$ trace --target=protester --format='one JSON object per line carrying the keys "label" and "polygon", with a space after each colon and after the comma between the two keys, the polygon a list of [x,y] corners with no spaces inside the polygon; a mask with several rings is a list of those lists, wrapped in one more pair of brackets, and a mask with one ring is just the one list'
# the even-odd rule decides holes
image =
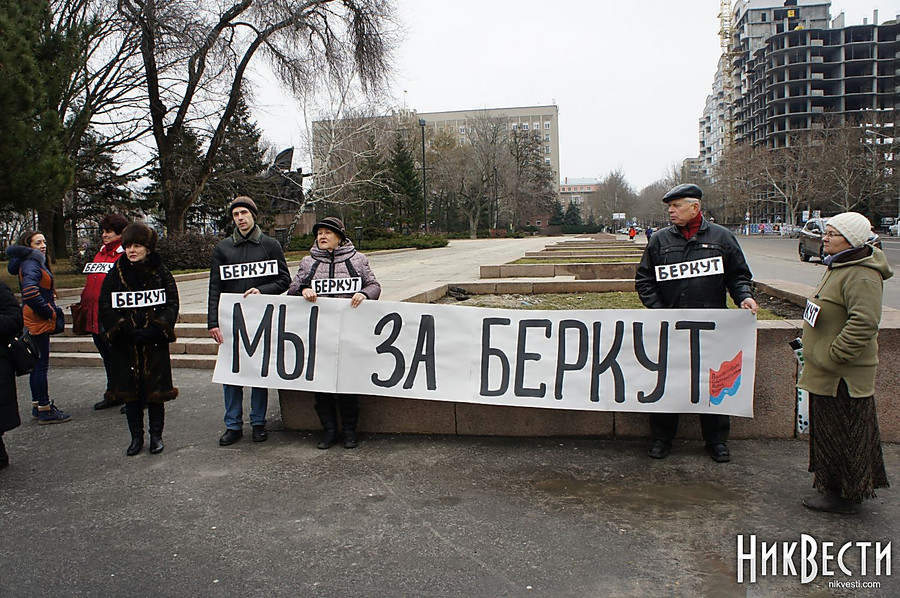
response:
{"label": "protester", "polygon": [[[752,275],[742,251],[733,234],[725,228],[704,219],[701,209],[702,190],[696,184],[680,184],[663,196],[672,226],[658,229],[649,239],[636,274],[635,287],[643,304],[650,309],[726,309],[726,291],[736,304],[756,314],[758,307],[752,296],[751,285]],[[727,415],[701,414],[700,419],[706,450],[715,462],[729,462],[731,457],[727,444],[731,421]],[[667,457],[677,431],[679,416],[673,413],[653,413],[649,417],[653,442],[648,453],[650,458],[661,459]],[[659,281],[656,277],[656,266],[694,261],[706,258],[722,258],[722,271],[711,269],[709,274]]]}
{"label": "protester", "polygon": [[844,212],[827,220],[823,239],[826,270],[813,295],[808,299],[802,338],[805,363],[798,385],[809,392],[810,414],[809,471],[814,473],[813,486],[820,492],[803,500],[804,506],[814,510],[842,513],[855,513],[863,500],[876,498],[875,489],[889,487],[883,457],[874,396],[874,386],[878,356],[877,336],[881,317],[884,281],[894,275],[884,253],[866,242],[871,232],[870,221],[860,213]]}
{"label": "protester", "polygon": [[[208,314],[208,327],[210,335],[221,345],[223,339],[218,321],[218,310],[221,293],[241,293],[245,297],[256,294],[278,295],[286,291],[291,281],[289,272],[282,248],[279,242],[263,233],[255,221],[258,215],[258,208],[252,197],[238,196],[228,208],[236,228],[231,236],[219,242],[214,249],[209,279]],[[243,435],[243,387],[224,384],[225,413],[224,417],[225,431],[219,439],[220,446],[226,446],[236,443]],[[268,400],[268,388],[252,388],[250,400],[250,418],[253,442],[267,441],[266,417]],[[253,264],[255,268],[227,268],[237,264]]]}
{"label": "protester", "polygon": [[21,422],[18,409],[15,369],[10,358],[8,346],[13,339],[22,331],[24,325],[23,314],[18,302],[6,283],[0,282],[0,469],[9,465],[9,457],[3,441],[3,434],[19,426]]}
{"label": "protester", "polygon": [[38,231],[29,231],[22,235],[18,244],[7,247],[6,253],[9,258],[8,272],[19,277],[21,294],[24,304],[22,308],[24,321],[40,352],[40,357],[29,379],[32,397],[32,417],[37,418],[39,424],[49,424],[64,423],[71,420],[71,416],[57,408],[50,399],[48,379],[50,344],[50,335],[57,332],[57,323],[63,317],[63,312],[55,303],[56,297],[54,279],[47,257],[47,245],[45,236]]}
{"label": "protester", "polygon": [[[312,286],[314,280],[333,279],[349,279],[358,282],[359,290],[353,293],[333,293],[328,296],[338,298],[349,298],[354,309],[367,299],[377,300],[381,293],[381,287],[370,268],[367,257],[358,251],[347,237],[343,221],[336,217],[327,217],[313,226],[313,234],[317,240],[310,250],[310,255],[302,259],[299,269],[288,290],[288,295],[301,295],[310,302],[316,302],[318,295]],[[320,449],[328,449],[340,439],[337,429],[337,410],[340,414],[344,449],[358,446],[357,429],[359,414],[358,396],[317,392],[315,396],[315,408],[324,430],[321,442],[316,446]]]}
{"label": "protester", "polygon": [[124,229],[121,240],[126,259],[117,260],[103,282],[99,299],[100,322],[110,346],[111,371],[110,390],[116,400],[124,401],[131,442],[125,454],[132,457],[140,452],[144,443],[143,411],[146,406],[149,420],[150,452],[154,454],[162,452],[164,448],[162,437],[165,415],[165,402],[176,398],[179,390],[173,387],[169,348],[169,343],[175,340],[174,328],[179,310],[179,295],[174,279],[156,250],[157,233],[142,223],[131,223]]}
{"label": "protester", "polygon": [[80,301],[86,316],[86,329],[92,336],[93,341],[103,361],[107,377],[106,388],[102,400],[94,404],[94,410],[102,410],[122,403],[114,398],[110,390],[111,369],[110,349],[99,323],[98,302],[102,285],[108,271],[124,252],[121,242],[122,232],[129,223],[123,215],[113,213],[103,217],[100,222],[101,236],[103,244],[92,260],[84,268],[88,273]]}

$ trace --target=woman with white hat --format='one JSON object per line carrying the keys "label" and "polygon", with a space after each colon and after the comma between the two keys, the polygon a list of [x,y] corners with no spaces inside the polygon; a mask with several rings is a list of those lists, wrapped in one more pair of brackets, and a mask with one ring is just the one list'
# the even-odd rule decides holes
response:
{"label": "woman with white hat", "polygon": [[876,489],[889,487],[884,464],[874,396],[878,348],[877,339],[882,310],[883,282],[894,274],[883,252],[867,242],[872,227],[866,217],[856,212],[845,212],[829,219],[825,226],[824,247],[826,271],[814,294],[808,300],[804,316],[803,343],[805,364],[798,386],[810,394],[810,444],[809,471],[814,473],[814,487],[820,492],[803,500],[804,506],[814,510],[842,513],[855,513],[863,500],[874,498]]}

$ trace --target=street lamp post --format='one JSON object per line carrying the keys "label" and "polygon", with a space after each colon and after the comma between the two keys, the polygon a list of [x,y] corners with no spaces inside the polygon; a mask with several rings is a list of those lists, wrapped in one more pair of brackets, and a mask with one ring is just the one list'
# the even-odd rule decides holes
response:
{"label": "street lamp post", "polygon": [[427,203],[426,180],[425,148],[425,130],[426,120],[420,118],[419,123],[421,127],[422,137],[422,190],[423,200],[424,222],[424,228],[425,234],[428,234],[428,220]]}
{"label": "street lamp post", "polygon": [[[864,134],[871,136],[876,136],[881,137],[885,139],[891,139],[893,143],[893,138],[889,136],[870,129],[866,129]],[[894,222],[900,222],[900,187],[898,187],[898,205],[897,216]],[[873,139],[872,141],[874,146],[875,139]],[[873,149],[873,157],[874,155],[874,147]]]}

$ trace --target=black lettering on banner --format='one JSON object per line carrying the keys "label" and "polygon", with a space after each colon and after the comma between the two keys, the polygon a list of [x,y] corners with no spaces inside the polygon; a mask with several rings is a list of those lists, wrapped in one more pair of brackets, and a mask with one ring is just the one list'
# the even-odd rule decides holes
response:
{"label": "black lettering on banner", "polygon": [[544,319],[524,319],[519,321],[517,344],[517,350],[514,394],[518,397],[532,397],[543,398],[546,393],[546,384],[542,382],[537,388],[529,388],[524,386],[525,366],[525,361],[538,361],[542,358],[540,353],[531,353],[525,352],[528,328],[544,328],[546,338],[551,338],[551,321]]}
{"label": "black lettering on banner", "polygon": [[[481,378],[480,391],[480,396],[501,396],[508,391],[510,379],[510,364],[509,359],[502,350],[491,347],[490,343],[491,327],[499,325],[508,326],[512,321],[508,318],[484,318],[482,322],[481,361],[480,374]],[[500,360],[501,369],[500,386],[495,390],[488,389],[490,361],[491,356]]]}
{"label": "black lettering on banner", "polygon": [[650,360],[644,348],[643,322],[633,322],[633,338],[635,355],[641,365],[649,371],[657,373],[657,384],[653,391],[648,394],[638,390],[637,397],[639,403],[652,403],[658,401],[663,395],[665,391],[667,372],[668,344],[668,332],[669,322],[660,322],[658,357],[655,363]]}
{"label": "black lettering on banner", "polygon": [[[566,371],[576,371],[581,369],[586,365],[588,356],[588,328],[583,322],[576,320],[562,320],[559,325],[558,340],[557,368],[556,373],[554,398],[558,400],[563,399],[563,378]],[[578,330],[578,353],[574,363],[566,362],[566,343],[568,330]]]}
{"label": "black lettering on banner", "polygon": [[309,349],[305,380],[312,381],[314,377],[317,347],[317,325],[319,306],[312,306],[310,314],[308,332],[308,337]]}
{"label": "black lettering on banner", "polygon": [[[301,338],[295,333],[286,331],[285,325],[287,305],[279,305],[278,324],[278,333],[276,341],[276,361],[278,376],[285,380],[293,380],[299,378],[302,373],[304,356],[304,346]],[[284,345],[289,342],[294,345],[295,353],[295,360],[292,371],[288,372],[284,362],[286,353]]]}
{"label": "black lettering on banner", "polygon": [[238,373],[240,369],[240,344],[243,343],[249,357],[254,356],[262,340],[262,363],[260,375],[265,378],[268,374],[271,352],[270,344],[274,306],[270,304],[266,308],[262,319],[251,342],[248,335],[241,305],[240,303],[235,303],[233,307],[233,350],[232,373]]}
{"label": "black lettering on banner", "polygon": [[375,335],[380,335],[385,326],[389,323],[394,324],[389,337],[376,347],[376,353],[380,355],[385,353],[389,353],[394,356],[395,362],[395,367],[393,372],[387,380],[381,380],[378,376],[377,372],[372,374],[371,379],[374,384],[381,387],[394,387],[401,379],[405,369],[405,359],[401,351],[393,345],[400,333],[402,325],[402,319],[399,313],[393,312],[382,317],[376,325],[374,331]]}
{"label": "black lettering on banner", "polygon": [[419,326],[417,344],[410,366],[409,373],[403,385],[403,389],[409,389],[413,387],[420,363],[425,363],[427,389],[431,391],[436,390],[435,359],[435,326],[434,315],[421,315]]}
{"label": "black lettering on banner", "polygon": [[590,398],[591,402],[599,402],[599,378],[608,369],[612,371],[614,380],[614,394],[615,402],[620,403],[625,402],[625,384],[623,372],[616,359],[623,343],[624,331],[624,321],[617,321],[615,325],[614,339],[609,351],[601,362],[600,357],[601,322],[593,322],[593,349],[592,376]]}
{"label": "black lettering on banner", "polygon": [[691,402],[695,404],[699,403],[700,397],[700,330],[715,330],[716,326],[715,322],[703,321],[677,321],[675,324],[675,330],[690,330],[690,336]]}

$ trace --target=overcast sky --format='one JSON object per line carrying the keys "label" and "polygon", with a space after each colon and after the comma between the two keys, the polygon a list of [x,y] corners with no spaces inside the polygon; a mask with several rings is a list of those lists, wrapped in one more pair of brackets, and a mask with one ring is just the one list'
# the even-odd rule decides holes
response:
{"label": "overcast sky", "polygon": [[[393,104],[422,112],[554,104],[559,106],[561,177],[602,177],[618,167],[637,190],[662,177],[672,165],[699,154],[698,123],[711,88],[720,52],[717,0],[573,0],[557,2],[542,0],[396,0],[397,14],[403,28],[392,87]],[[259,124],[268,139],[280,147],[299,144],[300,118],[289,124],[276,99],[257,97]],[[832,0],[832,17],[845,11],[847,25],[860,24],[878,8],[880,23],[900,13],[900,0]]]}

